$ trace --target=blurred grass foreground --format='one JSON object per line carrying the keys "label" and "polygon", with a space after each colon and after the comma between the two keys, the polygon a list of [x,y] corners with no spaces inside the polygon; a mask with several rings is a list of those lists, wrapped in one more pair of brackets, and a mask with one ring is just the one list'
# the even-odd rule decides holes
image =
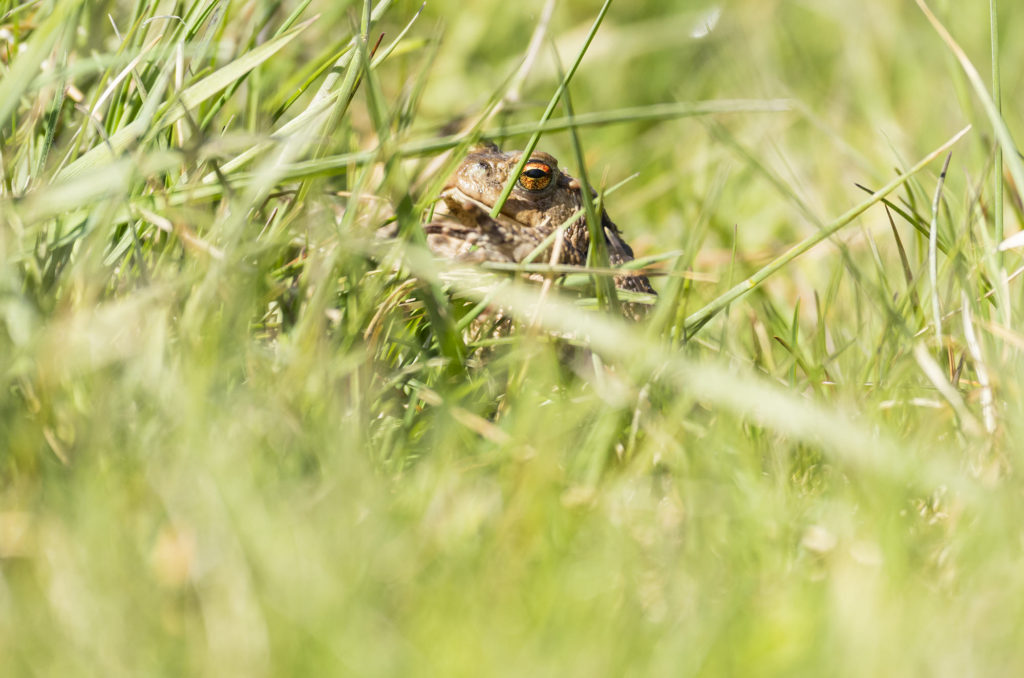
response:
{"label": "blurred grass foreground", "polygon": [[[1010,2],[733,0],[585,2],[228,0],[0,2],[0,675],[20,676],[278,675],[433,676],[1012,676],[1024,675],[1024,484],[1024,331],[1020,249],[1022,163],[1014,139],[1021,129],[1024,12]],[[457,269],[428,257],[420,227],[446,177],[478,138],[521,149],[540,131],[540,144],[577,177],[582,169],[650,272],[660,297],[646,321],[630,325],[594,307],[595,272],[567,276],[572,292],[546,294],[505,271]],[[520,320],[512,333],[474,338],[466,329],[489,304]],[[398,238],[374,237],[387,224]]]}

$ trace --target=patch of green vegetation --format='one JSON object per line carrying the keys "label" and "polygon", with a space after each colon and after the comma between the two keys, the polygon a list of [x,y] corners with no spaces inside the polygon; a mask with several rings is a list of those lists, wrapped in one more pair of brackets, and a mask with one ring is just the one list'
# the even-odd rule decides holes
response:
{"label": "patch of green vegetation", "polygon": [[[779,2],[611,3],[606,16],[584,3],[418,2],[93,2],[0,2],[0,655],[5,675],[951,675],[1017,675],[1024,667],[1018,629],[1022,616],[1020,439],[1024,409],[1019,250],[997,246],[1020,228],[1023,170],[1012,136],[1022,125],[1016,100],[1024,15],[989,3]],[[519,149],[540,131],[539,144],[578,176],[578,161],[649,272],[660,296],[647,322],[632,325],[598,310],[599,266],[564,295],[494,269],[456,269],[427,255],[420,227],[447,175],[481,135]],[[481,330],[500,315],[517,320],[513,333]]]}

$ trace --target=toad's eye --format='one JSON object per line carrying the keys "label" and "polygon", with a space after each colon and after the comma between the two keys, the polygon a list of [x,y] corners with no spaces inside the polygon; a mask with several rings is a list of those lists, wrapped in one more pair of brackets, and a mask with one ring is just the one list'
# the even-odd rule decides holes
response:
{"label": "toad's eye", "polygon": [[541,191],[547,188],[551,183],[553,176],[553,170],[551,166],[543,161],[531,160],[525,166],[519,178],[519,185],[524,189],[528,191]]}

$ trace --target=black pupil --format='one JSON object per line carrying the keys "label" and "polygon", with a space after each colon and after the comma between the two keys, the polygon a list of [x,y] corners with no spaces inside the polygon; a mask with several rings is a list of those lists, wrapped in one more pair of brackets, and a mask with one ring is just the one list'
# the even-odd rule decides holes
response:
{"label": "black pupil", "polygon": [[532,168],[524,171],[524,175],[532,179],[539,179],[547,176],[547,172],[545,170],[537,168]]}

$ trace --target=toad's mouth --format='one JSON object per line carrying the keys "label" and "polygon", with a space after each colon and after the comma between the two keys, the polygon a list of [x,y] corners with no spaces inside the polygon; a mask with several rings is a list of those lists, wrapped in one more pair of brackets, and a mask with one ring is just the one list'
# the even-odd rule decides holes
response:
{"label": "toad's mouth", "polygon": [[464,211],[481,211],[489,214],[491,206],[487,205],[481,201],[467,194],[456,186],[450,186],[441,192],[440,196],[445,204],[451,208]]}
{"label": "toad's mouth", "polygon": [[505,211],[513,206],[511,199],[503,206],[497,217],[490,216],[490,211],[494,207],[472,197],[458,186],[450,186],[443,189],[440,195],[441,200],[438,205],[440,213],[456,218],[464,224],[471,227],[479,225],[482,221],[493,221],[513,230],[523,229],[544,231],[549,230],[551,217],[547,216],[539,223],[528,223],[520,220]]}
{"label": "toad's mouth", "polygon": [[471,227],[477,225],[483,220],[489,220],[514,229],[529,229],[534,228],[530,224],[520,221],[504,211],[509,207],[508,201],[497,217],[491,217],[490,212],[493,207],[466,193],[456,186],[450,186],[441,192],[438,207],[442,208],[441,212],[455,218],[464,224]]}

